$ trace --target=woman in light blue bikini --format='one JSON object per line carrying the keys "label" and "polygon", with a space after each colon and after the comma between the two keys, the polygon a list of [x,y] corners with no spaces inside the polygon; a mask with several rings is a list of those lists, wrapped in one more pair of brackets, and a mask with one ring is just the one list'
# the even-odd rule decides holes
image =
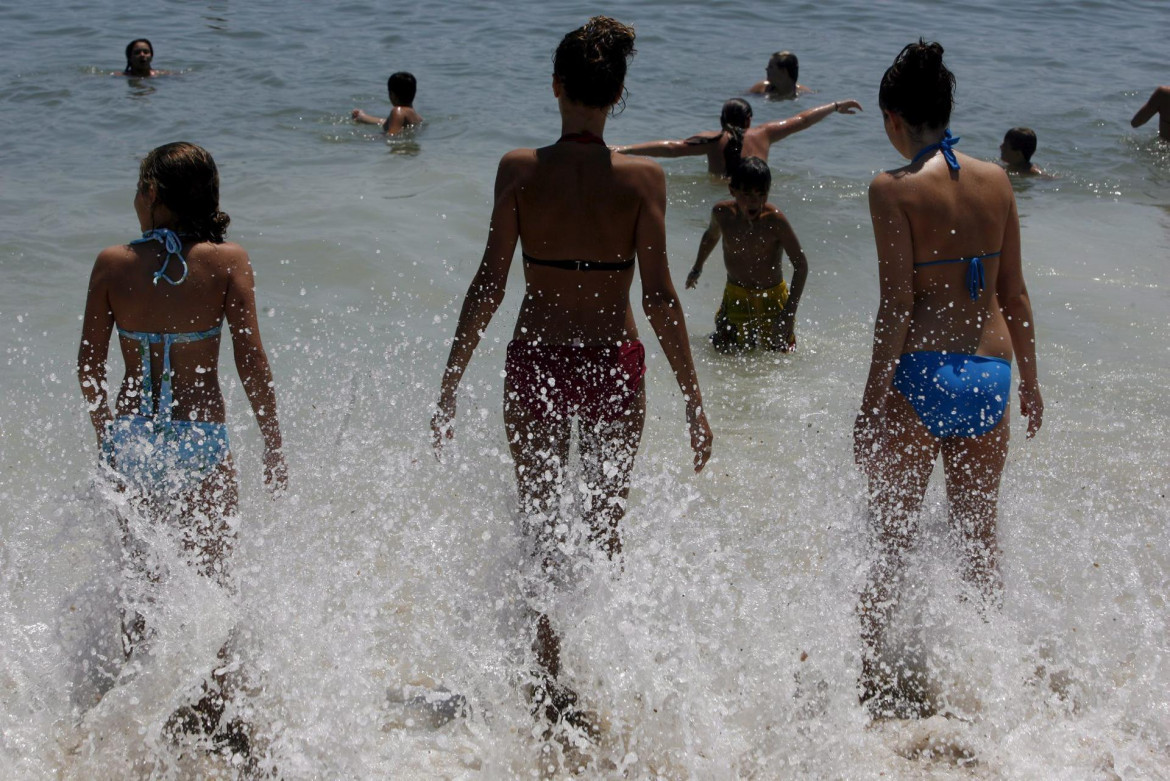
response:
{"label": "woman in light blue bikini", "polygon": [[1014,355],[1018,363],[1020,408],[1028,423],[1028,438],[1040,429],[1043,408],[1037,376],[1032,312],[1022,273],[1019,222],[1011,186],[1002,168],[956,153],[948,124],[953,103],[954,77],[942,62],[942,46],[921,42],[905,47],[883,77],[878,95],[889,142],[911,163],[876,176],[868,193],[879,265],[880,303],[875,325],[872,361],[854,433],[856,460],[868,476],[870,509],[879,553],[859,605],[863,644],[862,699],[874,715],[904,715],[922,701],[914,679],[880,664],[883,637],[905,554],[917,538],[916,519],[936,457],[942,455],[952,526],[962,542],[966,578],[994,604],[1000,589],[996,527],[998,490],[1009,438],[1010,363]]}
{"label": "woman in light blue bikini", "polygon": [[[103,250],[97,257],[90,280],[77,371],[101,451],[123,482],[158,510],[179,518],[184,545],[196,555],[196,564],[205,575],[223,578],[223,560],[232,539],[227,519],[236,510],[237,480],[229,451],[223,398],[217,381],[221,323],[226,318],[231,331],[236,366],[264,438],[265,483],[275,490],[287,481],[271,371],[259,336],[252,271],[247,253],[239,245],[223,242],[229,217],[218,210],[218,173],[210,154],[196,145],[180,142],[156,148],[143,159],[134,205],[143,235],[138,240]],[[126,370],[112,416],[107,401],[106,362],[110,340],[116,325]]]}

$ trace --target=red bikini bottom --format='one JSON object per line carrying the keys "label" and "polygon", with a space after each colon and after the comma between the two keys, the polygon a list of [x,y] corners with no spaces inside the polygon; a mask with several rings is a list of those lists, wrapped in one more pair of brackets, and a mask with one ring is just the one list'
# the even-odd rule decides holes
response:
{"label": "red bikini bottom", "polygon": [[642,343],[636,340],[619,345],[593,345],[579,346],[512,340],[508,346],[505,366],[509,397],[505,403],[518,403],[537,419],[565,419],[574,414],[588,420],[614,421],[628,414],[638,394],[645,371],[645,352]]}

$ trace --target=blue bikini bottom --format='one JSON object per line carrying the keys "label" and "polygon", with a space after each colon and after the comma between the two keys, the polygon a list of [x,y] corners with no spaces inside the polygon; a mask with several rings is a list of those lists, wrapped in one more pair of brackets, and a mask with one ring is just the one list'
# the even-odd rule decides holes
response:
{"label": "blue bikini bottom", "polygon": [[185,487],[204,478],[206,474],[226,460],[230,452],[226,425],[222,423],[174,420],[164,421],[139,415],[126,415],[115,418],[108,426],[103,451],[107,461],[121,476],[140,490],[152,490]]}
{"label": "blue bikini bottom", "polygon": [[976,437],[988,432],[998,425],[1006,409],[1010,395],[1011,373],[1010,362],[997,358],[955,353],[925,351],[902,354],[892,384],[909,402],[922,422],[935,437]]}

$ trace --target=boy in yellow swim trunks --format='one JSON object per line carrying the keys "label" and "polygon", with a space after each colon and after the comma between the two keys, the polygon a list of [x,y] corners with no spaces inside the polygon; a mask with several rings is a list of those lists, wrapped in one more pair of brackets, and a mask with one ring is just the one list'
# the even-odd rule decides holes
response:
{"label": "boy in yellow swim trunks", "polygon": [[[763,159],[749,156],[731,173],[729,189],[734,199],[719,202],[712,208],[710,224],[702,236],[696,261],[686,280],[686,289],[695,287],[708,257],[722,237],[723,256],[728,276],[721,305],[715,317],[716,330],[711,337],[714,347],[722,352],[734,352],[758,347],[785,352],[795,349],[794,319],[808,272],[807,259],[787,218],[774,205],[767,202],[771,181],[770,169]],[[783,279],[782,258],[786,252],[794,268],[791,291]]]}

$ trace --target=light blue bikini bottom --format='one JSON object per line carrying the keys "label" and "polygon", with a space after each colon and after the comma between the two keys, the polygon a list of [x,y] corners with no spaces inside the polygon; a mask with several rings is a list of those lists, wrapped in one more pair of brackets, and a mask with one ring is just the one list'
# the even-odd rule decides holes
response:
{"label": "light blue bikini bottom", "polygon": [[905,396],[922,422],[936,438],[979,436],[995,428],[1002,418],[1009,400],[1011,379],[1010,363],[1000,358],[954,353],[924,351],[901,354],[892,385]]}
{"label": "light blue bikini bottom", "polygon": [[222,423],[174,420],[164,421],[139,415],[117,416],[108,426],[103,451],[107,462],[130,483],[142,490],[159,489],[200,480],[209,472],[227,459],[230,452],[226,425]]}

